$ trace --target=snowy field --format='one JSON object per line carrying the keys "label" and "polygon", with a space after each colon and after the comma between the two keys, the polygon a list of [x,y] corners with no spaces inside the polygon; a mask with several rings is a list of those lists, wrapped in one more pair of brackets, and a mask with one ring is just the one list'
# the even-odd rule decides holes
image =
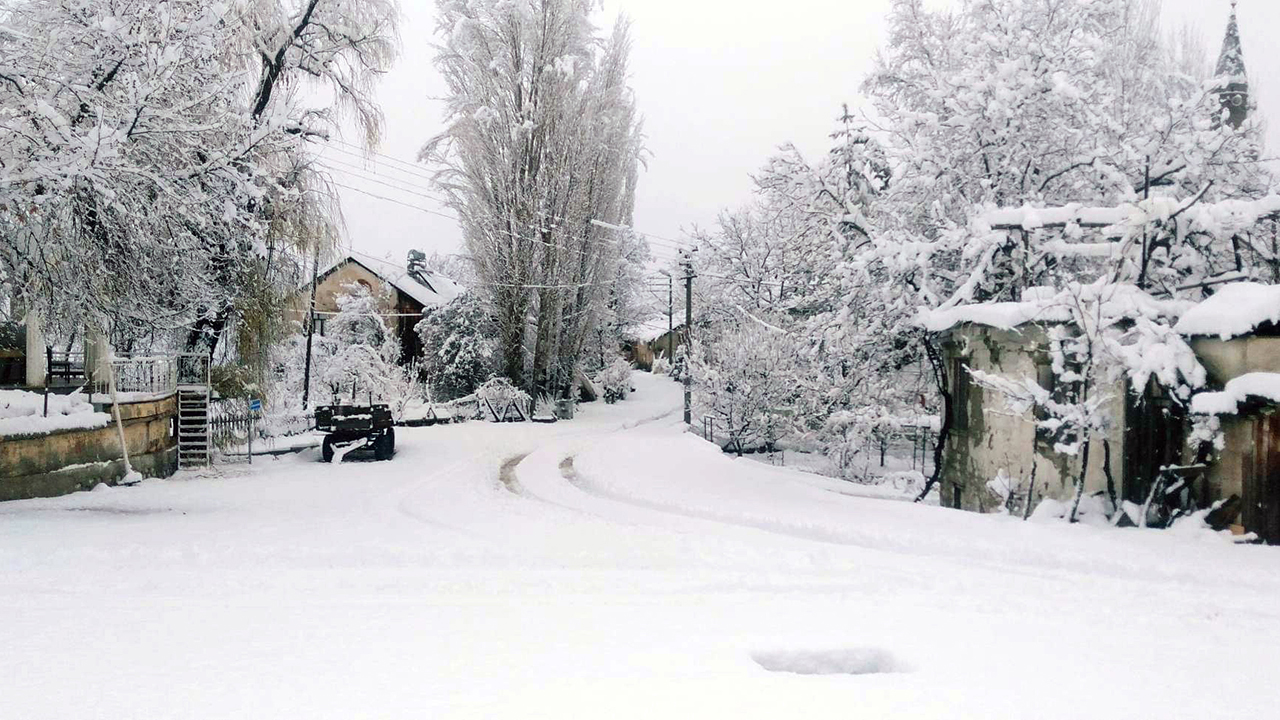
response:
{"label": "snowy field", "polygon": [[401,430],[394,461],[321,465],[315,452],[133,487],[0,505],[0,718],[828,718],[1274,718],[1280,675],[1280,549],[1233,545],[1213,535],[1036,524],[853,495],[857,486],[725,456],[682,431],[677,384],[637,374],[638,392],[619,406],[587,405],[572,424],[499,426],[479,423]]}

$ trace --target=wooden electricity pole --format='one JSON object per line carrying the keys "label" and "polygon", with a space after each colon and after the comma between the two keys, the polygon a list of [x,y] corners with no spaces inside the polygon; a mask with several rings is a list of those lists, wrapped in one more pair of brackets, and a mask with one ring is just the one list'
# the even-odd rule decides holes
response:
{"label": "wooden electricity pole", "polygon": [[313,337],[316,314],[316,300],[318,273],[318,266],[320,254],[318,242],[314,253],[313,268],[313,274],[310,291],[310,302],[304,366],[304,383],[302,401],[304,412],[308,406],[310,383]]}
{"label": "wooden electricity pole", "polygon": [[684,386],[684,422],[689,425],[692,423],[691,386],[691,370],[690,363],[691,359],[692,321],[692,282],[694,277],[691,259],[687,255],[683,263],[685,274],[686,307],[685,320],[686,331],[684,340],[686,357],[683,382]]}

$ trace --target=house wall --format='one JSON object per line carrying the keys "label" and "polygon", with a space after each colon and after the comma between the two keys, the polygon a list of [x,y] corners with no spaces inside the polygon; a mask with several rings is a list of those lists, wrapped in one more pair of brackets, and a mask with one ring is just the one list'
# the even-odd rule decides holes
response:
{"label": "house wall", "polygon": [[[352,262],[348,262],[341,265],[320,280],[316,287],[316,310],[320,312],[334,313],[338,311],[337,297],[345,292],[348,285],[362,281],[370,286],[378,300],[379,309],[387,313],[397,313],[398,293],[394,288],[387,287],[383,280],[361,265]],[[293,310],[295,319],[302,321],[307,317],[310,303],[310,288],[306,287],[294,297]]]}
{"label": "house wall", "polygon": [[[1197,337],[1190,340],[1191,347],[1207,371],[1211,383],[1221,385],[1241,375],[1252,372],[1280,372],[1280,337],[1244,336],[1227,340],[1211,337]],[[1243,482],[1246,475],[1252,473],[1255,454],[1254,415],[1247,414],[1239,416],[1225,416],[1220,419],[1225,447],[1217,452],[1208,472],[1211,499],[1220,499],[1234,495],[1243,496]]]}
{"label": "house wall", "polygon": [[[1012,480],[1015,495],[1024,497],[1034,468],[1035,478],[1034,504],[1046,496],[1068,502],[1074,495],[1074,481],[1079,474],[1083,457],[1070,458],[1054,451],[1048,443],[1037,439],[1032,413],[1014,415],[1007,407],[1003,394],[970,382],[969,402],[964,411],[969,421],[967,428],[952,430],[945,449],[940,491],[942,505],[980,512],[996,510],[1002,501],[986,487],[1003,470]],[[1042,330],[1029,325],[1016,332],[971,325],[954,329],[943,353],[951,368],[958,357],[969,367],[1011,378],[1037,378],[1037,362],[1047,362],[1047,340]],[[1092,438],[1085,488],[1087,494],[1106,489],[1103,440],[1109,440],[1112,452],[1111,474],[1119,492],[1124,483],[1123,452],[1124,387],[1118,384],[1112,390],[1112,415],[1117,421],[1109,434]]]}
{"label": "house wall", "polygon": [[[0,444],[0,501],[38,497],[50,497],[92,488],[99,483],[116,484],[125,474],[117,426],[113,421],[104,428],[67,430],[20,436],[6,436]],[[172,433],[172,424],[177,410],[176,395],[158,400],[120,404],[121,418],[131,463],[136,470],[149,477],[168,477],[177,470],[177,442]]]}
{"label": "house wall", "polygon": [[[421,356],[421,344],[415,329],[424,307],[417,301],[383,281],[379,276],[357,263],[346,262],[321,279],[316,288],[316,310],[321,313],[336,313],[339,309],[336,298],[347,292],[348,285],[364,281],[373,291],[380,311],[387,314],[386,323],[396,334],[400,341],[403,361]],[[291,319],[304,324],[309,314],[310,298],[310,288],[306,287],[296,295],[292,304]]]}
{"label": "house wall", "polygon": [[1280,337],[1245,336],[1226,340],[1213,337],[1197,337],[1191,339],[1190,345],[1209,375],[1211,382],[1221,384],[1249,372],[1280,372]]}

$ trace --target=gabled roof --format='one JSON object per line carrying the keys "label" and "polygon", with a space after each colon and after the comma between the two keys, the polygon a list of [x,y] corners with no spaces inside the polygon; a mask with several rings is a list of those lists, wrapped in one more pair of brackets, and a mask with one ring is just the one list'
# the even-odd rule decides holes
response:
{"label": "gabled roof", "polygon": [[323,279],[347,263],[355,263],[410,297],[425,307],[432,307],[446,304],[462,293],[462,289],[457,283],[433,271],[427,270],[413,275],[403,266],[390,260],[382,260],[369,256],[352,254],[341,258],[320,275],[318,279]]}

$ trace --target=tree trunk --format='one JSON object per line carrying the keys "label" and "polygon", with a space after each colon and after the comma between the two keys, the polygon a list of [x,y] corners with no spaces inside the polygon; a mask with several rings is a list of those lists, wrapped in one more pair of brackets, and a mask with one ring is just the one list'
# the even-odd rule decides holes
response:
{"label": "tree trunk", "polygon": [[1091,445],[1091,441],[1087,434],[1086,439],[1083,441],[1081,451],[1083,453],[1081,469],[1076,481],[1076,485],[1074,497],[1069,516],[1069,522],[1074,523],[1077,521],[1077,516],[1078,510],[1084,491],[1089,461],[1089,456]]}
{"label": "tree trunk", "polygon": [[915,499],[917,503],[922,502],[933,488],[940,482],[943,467],[944,449],[952,427],[952,407],[953,399],[951,394],[945,365],[941,353],[928,336],[924,336],[921,341],[923,345],[933,373],[936,388],[943,400],[941,422],[938,439],[934,449],[933,457],[935,465],[930,477],[926,481],[925,486]]}

